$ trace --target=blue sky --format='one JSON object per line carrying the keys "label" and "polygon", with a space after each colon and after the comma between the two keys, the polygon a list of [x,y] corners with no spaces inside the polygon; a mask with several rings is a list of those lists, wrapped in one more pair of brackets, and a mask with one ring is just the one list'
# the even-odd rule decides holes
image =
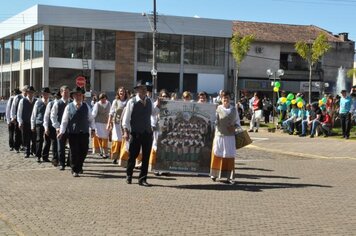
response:
{"label": "blue sky", "polygon": [[[157,0],[157,10],[159,14],[186,16],[198,16],[207,18],[230,19],[261,22],[294,24],[311,25],[315,25],[330,31],[334,34],[342,32],[348,32],[351,39],[356,41],[356,0]],[[153,0],[60,0],[1,0],[0,17],[0,21],[10,17],[34,5],[39,4],[56,5],[96,9],[135,12],[151,12],[153,8]]]}

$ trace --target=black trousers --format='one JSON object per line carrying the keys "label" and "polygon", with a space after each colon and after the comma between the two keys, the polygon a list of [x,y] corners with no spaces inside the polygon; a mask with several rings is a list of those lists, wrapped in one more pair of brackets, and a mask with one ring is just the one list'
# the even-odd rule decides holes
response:
{"label": "black trousers", "polygon": [[23,139],[22,132],[19,127],[17,122],[14,123],[15,128],[14,133],[15,131],[14,140],[14,146],[15,150],[19,151],[21,145],[23,145]]}
{"label": "black trousers", "polygon": [[[59,164],[61,166],[66,166],[65,160],[65,156],[66,152],[65,148],[68,138],[68,134],[66,133],[65,132],[61,138],[62,139],[57,139],[58,141],[57,146],[58,150],[58,154]],[[69,156],[70,156],[68,153],[68,159],[70,159]]]}
{"label": "black trousers", "polygon": [[23,145],[25,148],[25,152],[28,157],[31,153],[35,153],[36,151],[36,136],[34,132],[32,132],[30,123],[23,123],[22,126],[22,132],[24,144]]}
{"label": "black trousers", "polygon": [[73,172],[78,173],[82,171],[83,169],[83,165],[85,158],[86,158],[89,147],[89,134],[87,133],[85,134],[68,134],[69,143],[70,147],[71,155],[71,167]]}
{"label": "black trousers", "polygon": [[149,158],[152,146],[153,138],[153,133],[148,133],[146,132],[141,134],[135,133],[131,133],[131,137],[129,149],[129,158],[127,168],[127,176],[132,176],[133,174],[133,170],[135,166],[136,159],[139,153],[141,148],[142,148],[142,163],[141,170],[139,175],[139,179],[145,180],[147,177]]}
{"label": "black trousers", "polygon": [[341,113],[339,114],[341,123],[342,131],[344,137],[348,137],[350,136],[351,124],[351,113],[344,113],[346,114]]}
{"label": "black trousers", "polygon": [[[48,137],[50,145],[51,143],[52,149],[53,159],[58,161],[58,143],[56,135],[56,129],[51,126],[50,128],[49,126],[49,135]],[[46,158],[45,153],[43,153],[43,158]],[[47,136],[46,134],[45,136]],[[47,157],[48,159],[48,156]]]}
{"label": "black trousers", "polygon": [[50,146],[50,141],[49,137],[44,135],[44,129],[43,125],[36,125],[36,153],[35,151],[36,157],[40,158],[43,157],[44,159],[48,158],[49,154]]}
{"label": "black trousers", "polygon": [[9,141],[9,147],[11,148],[15,148],[15,138],[14,140],[15,132],[15,124],[11,122],[9,123],[11,124],[8,124]]}

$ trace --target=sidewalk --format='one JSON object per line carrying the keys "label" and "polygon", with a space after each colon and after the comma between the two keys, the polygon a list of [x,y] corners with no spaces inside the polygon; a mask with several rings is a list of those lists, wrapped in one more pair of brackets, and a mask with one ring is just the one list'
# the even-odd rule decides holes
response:
{"label": "sidewalk", "polygon": [[304,137],[300,137],[296,135],[289,135],[278,130],[274,133],[267,132],[267,128],[261,128],[259,133],[249,133],[253,141],[253,143],[245,148],[261,150],[283,154],[309,158],[330,159],[352,159],[356,160],[356,141],[330,137],[324,138],[323,136],[312,138],[308,136]]}

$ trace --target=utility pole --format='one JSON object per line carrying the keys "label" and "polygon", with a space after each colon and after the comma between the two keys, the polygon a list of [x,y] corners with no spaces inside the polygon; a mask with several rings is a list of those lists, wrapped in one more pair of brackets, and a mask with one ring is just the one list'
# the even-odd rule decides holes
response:
{"label": "utility pole", "polygon": [[153,67],[151,71],[152,77],[153,94],[153,98],[156,98],[157,92],[157,53],[156,42],[157,24],[157,19],[156,4],[156,0],[153,0],[153,41],[152,39],[153,45],[153,57],[152,59]]}

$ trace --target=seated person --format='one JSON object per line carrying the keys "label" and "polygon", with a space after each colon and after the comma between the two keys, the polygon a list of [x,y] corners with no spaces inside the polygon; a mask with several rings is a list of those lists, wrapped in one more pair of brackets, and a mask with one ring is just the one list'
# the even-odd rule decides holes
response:
{"label": "seated person", "polygon": [[307,119],[302,121],[302,132],[300,136],[301,137],[307,136],[306,135],[307,131],[307,127],[311,127],[313,122],[316,117],[316,112],[317,110],[320,115],[321,113],[321,112],[317,104],[312,104],[311,107],[311,111],[310,109],[308,116],[307,114]]}
{"label": "seated person", "polygon": [[326,111],[328,110],[323,110],[322,113],[323,119],[321,123],[322,131],[324,133],[324,137],[326,137],[330,135],[332,127],[332,119],[330,115],[330,112]]}
{"label": "seated person", "polygon": [[293,129],[296,128],[298,134],[301,134],[302,132],[302,122],[306,120],[309,115],[311,108],[310,104],[307,104],[305,108],[299,109],[298,117],[293,125],[294,126]]}
{"label": "seated person", "polygon": [[310,138],[313,138],[315,134],[317,127],[320,125],[323,118],[322,117],[322,113],[321,109],[317,106],[315,106],[314,114],[315,112],[314,119],[312,121],[311,127]]}
{"label": "seated person", "polygon": [[293,133],[294,127],[294,123],[298,117],[299,111],[296,104],[292,104],[292,107],[289,113],[289,118],[282,122],[282,126],[285,131],[287,131],[291,136]]}

